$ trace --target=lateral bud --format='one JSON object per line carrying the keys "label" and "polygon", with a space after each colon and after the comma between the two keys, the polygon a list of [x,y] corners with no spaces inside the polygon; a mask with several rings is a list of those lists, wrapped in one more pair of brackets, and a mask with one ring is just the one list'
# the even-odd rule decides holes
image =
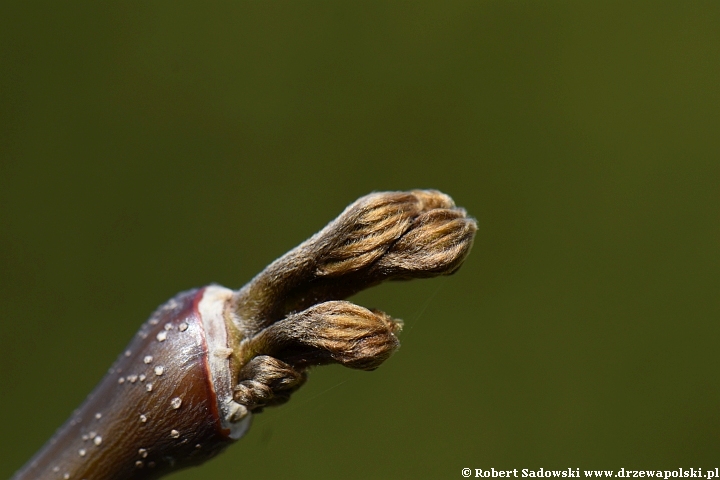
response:
{"label": "lateral bud", "polygon": [[259,355],[250,360],[241,370],[239,374],[239,383],[234,389],[234,400],[254,413],[260,413],[264,407],[280,405],[288,401],[292,393],[305,383],[307,376],[305,372],[300,372],[290,365],[282,361],[267,355]]}
{"label": "lateral bud", "polygon": [[346,301],[330,301],[316,305],[298,313],[290,315],[268,327],[247,342],[243,347],[247,355],[263,354],[278,358],[300,369],[315,365],[337,363],[352,368],[364,370],[373,370],[388,358],[399,346],[399,341],[395,335],[401,328],[401,323],[381,312],[369,310]]}

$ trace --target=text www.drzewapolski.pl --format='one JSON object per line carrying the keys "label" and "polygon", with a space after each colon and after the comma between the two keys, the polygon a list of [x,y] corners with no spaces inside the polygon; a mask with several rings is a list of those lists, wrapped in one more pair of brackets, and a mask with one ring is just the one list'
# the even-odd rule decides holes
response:
{"label": "text www.drzewapolski.pl", "polygon": [[720,479],[720,470],[716,467],[711,469],[693,468],[687,469],[681,468],[670,470],[629,470],[622,468],[618,471],[610,470],[582,470],[578,468],[569,468],[562,470],[536,469],[517,469],[505,470],[474,468],[462,468],[462,477],[487,478],[648,478],[668,480],[672,478],[685,478]]}

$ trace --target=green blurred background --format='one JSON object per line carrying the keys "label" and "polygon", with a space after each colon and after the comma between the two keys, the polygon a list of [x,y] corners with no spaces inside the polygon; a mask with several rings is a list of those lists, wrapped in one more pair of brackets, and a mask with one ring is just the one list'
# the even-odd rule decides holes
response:
{"label": "green blurred background", "polygon": [[1,319],[0,477],[10,477],[79,405],[152,310],[178,291],[214,282],[237,288],[273,259],[321,227],[354,199],[373,190],[437,188],[450,194],[478,220],[479,232],[467,264],[454,277],[380,286],[353,299],[405,319],[401,351],[372,374],[331,367],[313,371],[309,382],[288,405],[258,415],[250,434],[210,464],[172,476],[177,480],[235,478],[461,478],[461,468],[712,468],[720,466],[720,264],[720,3],[672,2],[206,2],[38,3],[7,1],[0,4],[0,216]]}

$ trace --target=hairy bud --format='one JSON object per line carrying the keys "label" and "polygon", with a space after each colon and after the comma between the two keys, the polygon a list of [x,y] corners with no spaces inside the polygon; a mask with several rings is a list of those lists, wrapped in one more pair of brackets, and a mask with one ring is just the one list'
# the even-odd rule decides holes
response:
{"label": "hairy bud", "polygon": [[396,278],[414,278],[435,276],[439,274],[450,274],[459,268],[470,249],[476,228],[475,223],[466,219],[464,209],[433,209],[419,215],[405,234],[394,243],[374,267],[378,274]]}
{"label": "hairy bud", "polygon": [[379,192],[360,198],[317,234],[270,265],[237,293],[233,301],[233,308],[238,329],[247,337],[289,314],[329,300],[340,300],[385,280],[419,278],[452,274],[458,269],[469,252],[477,228],[474,220],[467,217],[464,210],[456,207],[449,196],[435,190],[416,190],[409,192]]}
{"label": "hairy bud", "polygon": [[278,405],[286,402],[290,398],[290,394],[299,388],[307,379],[306,373],[298,371],[292,366],[282,361],[267,355],[260,355],[251,359],[240,371],[238,384],[235,388],[234,400],[241,404],[254,413],[259,413],[263,407]]}
{"label": "hairy bud", "polygon": [[394,333],[400,331],[401,325],[382,312],[374,312],[346,301],[330,301],[312,307],[302,312],[291,315],[263,330],[244,345],[248,355],[264,354],[276,357],[300,369],[313,365],[336,363],[352,368],[364,370],[374,370],[398,348],[399,343]]}

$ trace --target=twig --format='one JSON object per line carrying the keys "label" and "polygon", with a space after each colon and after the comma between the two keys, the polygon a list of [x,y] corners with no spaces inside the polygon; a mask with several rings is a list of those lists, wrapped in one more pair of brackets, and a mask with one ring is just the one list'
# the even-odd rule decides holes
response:
{"label": "twig", "polygon": [[13,479],[80,479],[115,480],[156,478],[181,468],[204,463],[246,433],[252,416],[268,406],[284,403],[306,380],[309,367],[333,363],[364,370],[374,370],[396,350],[401,323],[381,312],[368,310],[341,299],[386,280],[429,277],[454,273],[470,251],[477,224],[445,194],[432,190],[423,191],[374,193],[360,198],[321,231],[273,263],[237,292],[216,285],[181,293],[159,308],[140,330],[86,401]]}

